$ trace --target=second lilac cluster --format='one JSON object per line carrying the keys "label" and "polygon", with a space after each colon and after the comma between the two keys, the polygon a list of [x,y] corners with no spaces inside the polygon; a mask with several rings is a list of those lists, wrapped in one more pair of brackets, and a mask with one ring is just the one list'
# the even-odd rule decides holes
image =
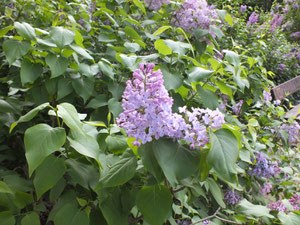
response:
{"label": "second lilac cluster", "polygon": [[300,130],[300,126],[298,122],[295,121],[291,124],[283,124],[280,129],[283,130],[287,130],[289,134],[289,142],[296,142],[298,138],[299,140]]}
{"label": "second lilac cluster", "polygon": [[290,203],[293,207],[293,209],[299,211],[300,209],[300,195],[296,194],[294,194],[289,200]]}
{"label": "second lilac cluster", "polygon": [[168,4],[171,2],[168,0],[144,0],[145,5],[151,10],[157,10],[161,8],[163,4]]}
{"label": "second lilac cluster", "polygon": [[278,166],[277,162],[274,162],[267,160],[263,153],[262,154],[261,152],[257,154],[256,159],[256,163],[254,167],[249,173],[251,175],[258,177],[262,177],[269,178],[273,176],[275,176],[280,173],[280,169]]}
{"label": "second lilac cluster", "polygon": [[165,136],[175,139],[183,139],[193,149],[203,147],[209,140],[207,133],[207,129],[213,130],[221,128],[223,123],[225,123],[224,116],[219,110],[192,108],[192,112],[188,111],[185,107],[179,108],[179,112],[183,114],[172,113],[172,109],[173,99],[169,95],[163,84],[164,82],[161,70],[153,71],[154,64],[149,63],[147,64],[140,64],[140,68],[133,73],[133,81],[128,80],[126,84],[126,88],[123,95],[122,106],[124,110],[116,120],[118,125],[126,130],[128,137],[135,137],[137,140],[133,144],[140,147],[140,141],[144,144],[153,140]]}
{"label": "second lilac cluster", "polygon": [[227,204],[234,205],[238,203],[238,202],[242,200],[242,199],[238,194],[231,190],[227,190],[224,195],[224,199]]}
{"label": "second lilac cluster", "polygon": [[198,28],[205,29],[209,29],[209,25],[212,25],[211,21],[212,19],[216,19],[219,17],[214,9],[214,6],[210,6],[205,0],[187,0],[182,4],[182,8],[180,9],[176,12],[175,25],[179,26],[188,31],[193,31],[193,30]]}

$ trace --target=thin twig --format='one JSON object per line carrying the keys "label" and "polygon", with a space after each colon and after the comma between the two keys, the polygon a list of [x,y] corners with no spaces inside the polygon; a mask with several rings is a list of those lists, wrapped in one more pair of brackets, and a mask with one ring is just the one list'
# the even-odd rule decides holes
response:
{"label": "thin twig", "polygon": [[184,189],[186,187],[184,186],[181,187],[176,189],[172,189],[172,193],[175,193],[180,191]]}
{"label": "thin twig", "polygon": [[233,224],[237,224],[240,225],[240,223],[237,223],[237,222],[225,219],[218,216],[217,215],[218,211],[219,212],[221,208],[220,206],[213,215],[207,217],[200,220],[196,222],[191,224],[192,225],[194,225],[202,222],[206,220],[213,219],[211,218],[216,218],[222,221]]}

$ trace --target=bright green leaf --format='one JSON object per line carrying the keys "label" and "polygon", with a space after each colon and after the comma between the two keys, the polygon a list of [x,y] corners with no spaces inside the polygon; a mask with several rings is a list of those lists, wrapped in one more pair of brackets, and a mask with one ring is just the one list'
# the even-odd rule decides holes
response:
{"label": "bright green leaf", "polygon": [[20,22],[15,22],[14,25],[15,26],[17,31],[20,35],[21,36],[28,40],[32,40],[34,41],[36,36],[34,28],[29,24],[25,22],[19,23]]}
{"label": "bright green leaf", "polygon": [[162,39],[158,39],[160,40],[156,40],[154,44],[155,45],[155,49],[158,50],[159,53],[163,55],[168,55],[172,54],[172,50],[166,45]]}
{"label": "bright green leaf", "polygon": [[193,67],[187,72],[188,76],[190,82],[198,82],[203,81],[210,77],[214,72],[214,71],[207,70],[203,68],[199,67]]}
{"label": "bright green leaf", "polygon": [[19,41],[14,39],[10,39],[3,42],[3,46],[2,46],[6,57],[10,66],[18,59],[25,55],[29,50],[31,47],[30,43],[26,41]]}
{"label": "bright green leaf", "polygon": [[51,78],[54,78],[59,76],[65,72],[68,66],[68,60],[64,57],[60,56],[60,57],[55,56],[57,55],[52,54],[48,54],[45,60],[47,65],[50,67],[51,73]]}
{"label": "bright green leaf", "polygon": [[66,29],[62,27],[52,27],[50,32],[49,34],[51,38],[55,43],[58,47],[62,49],[63,47],[72,43],[75,37],[75,32],[71,30]]}

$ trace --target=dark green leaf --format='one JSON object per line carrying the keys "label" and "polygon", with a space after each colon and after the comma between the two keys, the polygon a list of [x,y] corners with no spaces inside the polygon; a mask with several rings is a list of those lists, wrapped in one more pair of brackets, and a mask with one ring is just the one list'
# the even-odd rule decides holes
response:
{"label": "dark green leaf", "polygon": [[22,62],[21,67],[21,71],[20,73],[22,85],[23,85],[29,82],[33,82],[34,81],[40,77],[43,71],[43,68],[41,64],[34,64],[29,61],[30,60],[24,59]]}
{"label": "dark green leaf", "polygon": [[64,225],[68,224],[77,225],[89,225],[89,220],[88,216],[85,212],[81,211],[75,206],[71,204],[67,204],[59,210],[54,219],[54,221],[55,225]]}
{"label": "dark green leaf", "polygon": [[207,181],[209,185],[209,189],[217,203],[222,207],[225,208],[226,206],[224,202],[223,201],[223,193],[221,189],[217,183],[216,182],[216,181],[211,178],[209,178],[205,181]]}
{"label": "dark green leaf", "polygon": [[192,82],[198,82],[206,80],[207,78],[211,76],[214,72],[214,71],[207,70],[200,67],[193,67],[187,72],[189,79],[189,81]]}
{"label": "dark green leaf", "polygon": [[10,39],[3,42],[3,49],[6,57],[10,66],[18,59],[25,55],[29,50],[31,47],[30,43],[25,41],[18,41],[14,39]]}
{"label": "dark green leaf", "polygon": [[75,32],[64,28],[62,27],[52,27],[52,28],[49,35],[50,35],[51,39],[54,41],[57,46],[58,47],[62,49],[65,45],[68,45],[72,43],[75,37]]}
{"label": "dark green leaf", "polygon": [[25,155],[29,166],[29,176],[31,176],[33,172],[43,161],[47,156],[56,151],[61,147],[62,147],[65,142],[66,138],[66,134],[64,129],[59,127],[53,128],[46,124],[39,124],[34,126],[27,129],[24,136],[24,141],[25,145],[26,153]]}
{"label": "dark green leaf", "polygon": [[4,211],[0,212],[0,225],[15,225],[15,218],[13,214],[13,212],[9,211]]}
{"label": "dark green leaf", "polygon": [[35,212],[30,212],[30,213],[25,215],[25,217],[23,217],[21,221],[21,225],[40,225],[40,219],[39,215]]}
{"label": "dark green leaf", "polygon": [[118,162],[111,167],[103,176],[100,180],[100,182],[101,186],[106,187],[112,187],[121,185],[125,183],[131,179],[135,174],[136,173],[137,161],[136,157],[131,150],[130,151],[126,151]]}
{"label": "dark green leaf", "polygon": [[51,78],[54,78],[59,76],[65,72],[68,66],[68,60],[65,58],[60,56],[60,57],[55,56],[57,55],[52,54],[48,54],[45,60],[47,65],[50,67],[51,73]]}
{"label": "dark green leaf", "polygon": [[105,140],[106,143],[109,151],[116,154],[123,153],[126,149],[128,146],[127,141],[127,137],[126,137],[122,135],[109,135]]}
{"label": "dark green leaf", "polygon": [[211,148],[208,155],[207,160],[212,166],[218,177],[224,180],[232,183],[235,181],[236,169],[236,161],[238,157],[239,148],[237,140],[233,133],[227,129],[221,129],[211,134]]}
{"label": "dark green leaf", "polygon": [[52,188],[60,179],[63,175],[64,175],[66,167],[65,169],[64,159],[56,157],[50,154],[36,170],[36,174],[33,181],[36,191],[37,195],[37,199],[39,199],[44,193]]}
{"label": "dark green leaf", "polygon": [[168,217],[172,210],[172,196],[168,188],[164,186],[160,186],[157,185],[153,186],[144,186],[137,194],[136,203],[138,208],[142,213],[144,215],[144,219],[152,225],[160,225],[164,223],[164,222]]}
{"label": "dark green leaf", "polygon": [[213,92],[211,90],[205,89],[199,85],[197,85],[197,91],[202,101],[204,107],[207,108],[214,110],[214,109],[218,108],[219,105],[218,100],[218,96]]}
{"label": "dark green leaf", "polygon": [[180,73],[176,71],[170,71],[166,65],[164,65],[160,68],[163,74],[164,84],[167,90],[175,90],[179,88],[182,84],[182,79]]}
{"label": "dark green leaf", "polygon": [[108,101],[108,107],[110,111],[114,116],[115,118],[119,116],[119,114],[123,112],[122,103],[117,100],[118,99],[112,98]]}
{"label": "dark green leaf", "polygon": [[200,162],[200,152],[196,150],[192,151],[182,146],[175,142],[170,139],[161,138],[158,140],[153,142],[153,146],[154,154],[156,158],[158,163],[162,169],[169,182],[173,184],[180,180],[181,180],[190,176],[197,170]]}

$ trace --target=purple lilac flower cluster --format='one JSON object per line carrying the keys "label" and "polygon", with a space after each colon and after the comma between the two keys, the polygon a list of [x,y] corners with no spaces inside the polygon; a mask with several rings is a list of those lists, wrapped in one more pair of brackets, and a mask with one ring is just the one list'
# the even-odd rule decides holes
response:
{"label": "purple lilac flower cluster", "polygon": [[202,222],[204,225],[211,224],[211,221],[207,220],[206,220]]}
{"label": "purple lilac flower cluster", "polygon": [[293,124],[284,124],[279,128],[282,130],[287,130],[289,134],[289,142],[296,142],[298,138],[299,140],[300,130],[300,126],[298,122],[294,121]]}
{"label": "purple lilac flower cluster", "polygon": [[280,173],[281,170],[280,169],[278,166],[278,162],[274,162],[267,160],[263,153],[262,154],[261,152],[257,154],[256,159],[256,163],[254,167],[250,172],[249,170],[249,174],[253,176],[260,177],[271,178],[269,177],[275,176]]}
{"label": "purple lilac flower cluster", "polygon": [[235,115],[240,115],[241,109],[244,101],[243,100],[242,98],[239,102],[232,107],[232,110]]}
{"label": "purple lilac flower cluster", "polygon": [[145,5],[151,10],[157,10],[161,8],[163,4],[168,4],[171,2],[168,0],[144,0]]}
{"label": "purple lilac flower cluster", "polygon": [[293,209],[299,211],[300,209],[300,195],[296,194],[294,194],[289,200],[290,203],[293,207]]}
{"label": "purple lilac flower cluster", "polygon": [[169,95],[163,84],[164,82],[161,70],[153,71],[154,64],[149,63],[145,65],[140,63],[140,69],[137,69],[133,74],[134,81],[128,80],[127,83],[126,88],[123,95],[122,106],[124,110],[116,120],[118,125],[126,130],[129,137],[134,137],[138,140],[132,143],[137,146],[141,146],[139,140],[144,144],[153,140],[153,138],[158,139],[164,136],[172,137],[174,139],[183,139],[189,144],[191,148],[199,148],[205,145],[209,140],[207,133],[207,127],[212,130],[221,128],[223,123],[225,123],[224,116],[219,110],[215,110],[192,108],[192,112],[188,111],[185,107],[179,108],[179,112],[184,114],[184,116],[176,113],[172,113],[172,109],[173,99]]}
{"label": "purple lilac flower cluster", "polygon": [[271,25],[270,31],[273,32],[275,31],[275,28],[280,26],[284,18],[283,15],[278,14],[280,13],[276,13],[275,16],[274,16],[272,21],[270,21],[270,25]]}
{"label": "purple lilac flower cluster", "polygon": [[263,92],[264,103],[265,102],[270,101],[271,103],[272,99],[272,97],[269,89],[268,91],[264,90]]}
{"label": "purple lilac flower cluster", "polygon": [[271,192],[272,188],[272,184],[268,182],[265,182],[263,187],[260,188],[261,195],[262,194],[267,194]]}
{"label": "purple lilac flower cluster", "polygon": [[241,13],[244,13],[247,9],[247,5],[241,5],[240,10]]}
{"label": "purple lilac flower cluster", "polygon": [[251,26],[249,25],[254,24],[258,22],[259,14],[256,14],[256,12],[253,12],[250,16],[247,22],[247,26]]}
{"label": "purple lilac flower cluster", "polygon": [[267,207],[271,210],[282,211],[280,212],[285,212],[287,209],[281,200],[278,200],[278,201],[270,203]]}
{"label": "purple lilac flower cluster", "polygon": [[224,200],[225,200],[227,204],[235,205],[236,204],[243,199],[238,195],[238,194],[231,190],[227,190],[224,195]]}
{"label": "purple lilac flower cluster", "polygon": [[210,6],[205,0],[187,0],[182,4],[182,8],[177,11],[175,15],[175,25],[184,29],[188,31],[193,31],[193,30],[198,28],[205,29],[209,29],[209,27],[212,23],[211,21],[212,19],[216,19],[219,17],[214,9],[214,6]]}

